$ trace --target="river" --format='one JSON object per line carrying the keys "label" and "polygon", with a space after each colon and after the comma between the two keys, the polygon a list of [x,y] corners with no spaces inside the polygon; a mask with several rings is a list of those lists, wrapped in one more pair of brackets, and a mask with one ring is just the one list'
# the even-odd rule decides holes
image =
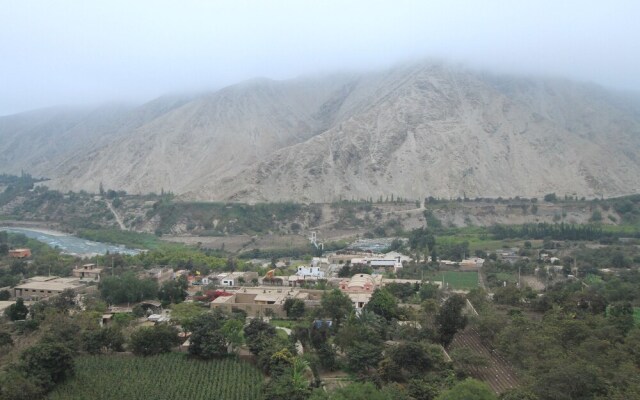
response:
{"label": "river", "polygon": [[16,227],[0,227],[0,229],[8,232],[23,234],[28,237],[45,243],[51,247],[60,249],[61,252],[72,255],[83,257],[99,255],[105,254],[106,252],[133,255],[138,254],[143,250],[126,248],[124,245],[116,245],[92,241],[80,238],[61,232],[51,230],[22,228]]}

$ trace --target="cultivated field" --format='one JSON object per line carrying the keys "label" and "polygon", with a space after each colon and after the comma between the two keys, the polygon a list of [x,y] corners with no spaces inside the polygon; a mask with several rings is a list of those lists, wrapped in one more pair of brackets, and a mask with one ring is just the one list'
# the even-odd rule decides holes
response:
{"label": "cultivated field", "polygon": [[487,362],[485,366],[470,367],[470,375],[474,378],[484,381],[497,393],[501,393],[518,385],[516,376],[514,371],[507,361],[493,351],[486,347],[481,341],[479,336],[475,330],[467,327],[464,331],[457,333],[448,350],[454,350],[458,348],[467,348],[480,355],[486,358]]}
{"label": "cultivated field", "polygon": [[260,399],[263,378],[260,372],[250,364],[233,359],[206,361],[190,359],[184,354],[171,353],[152,357],[136,357],[124,355],[100,356],[82,356],[77,359],[75,377],[60,386],[50,395],[48,399],[61,400],[73,399],[80,400],[127,400],[214,399],[236,400],[253,399]]}

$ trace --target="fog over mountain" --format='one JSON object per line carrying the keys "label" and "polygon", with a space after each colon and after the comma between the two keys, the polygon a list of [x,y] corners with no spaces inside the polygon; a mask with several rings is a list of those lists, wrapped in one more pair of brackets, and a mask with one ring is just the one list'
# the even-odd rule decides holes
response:
{"label": "fog over mountain", "polygon": [[489,73],[440,62],[404,63],[376,71],[316,75],[287,80],[256,79],[198,95],[161,97],[141,106],[112,105],[84,109],[52,108],[0,118],[0,171],[17,173],[23,170],[53,179],[46,184],[60,189],[97,191],[100,184],[134,193],[172,191],[187,200],[273,201],[290,200],[310,202],[399,196],[407,198],[475,196],[539,196],[551,192],[584,196],[612,196],[637,192],[640,187],[640,104],[637,97],[609,91],[595,85],[564,80]]}

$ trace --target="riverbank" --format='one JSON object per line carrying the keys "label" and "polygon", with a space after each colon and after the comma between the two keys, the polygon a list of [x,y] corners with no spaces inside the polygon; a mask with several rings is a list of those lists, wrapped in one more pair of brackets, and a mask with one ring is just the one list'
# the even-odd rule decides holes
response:
{"label": "riverbank", "polygon": [[21,228],[53,236],[67,236],[70,234],[59,230],[60,226],[57,224],[51,224],[44,221],[30,221],[8,220],[0,220],[0,230],[14,228]]}
{"label": "riverbank", "polygon": [[128,248],[122,245],[118,245],[98,242],[81,238],[59,231],[46,228],[11,226],[1,226],[0,230],[4,230],[10,232],[23,234],[29,238],[37,240],[46,244],[53,248],[57,248],[64,253],[80,257],[92,257],[107,253],[116,253],[132,255],[138,254],[144,250],[132,248]]}

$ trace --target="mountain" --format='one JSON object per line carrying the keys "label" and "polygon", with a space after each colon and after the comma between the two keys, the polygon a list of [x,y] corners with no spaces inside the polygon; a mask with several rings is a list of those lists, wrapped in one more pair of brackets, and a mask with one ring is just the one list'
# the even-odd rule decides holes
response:
{"label": "mountain", "polygon": [[0,173],[25,171],[53,179],[47,184],[65,190],[97,191],[100,181],[104,187],[136,192],[170,190],[188,200],[325,202],[340,199],[365,199],[392,196],[414,199],[426,197],[485,197],[538,196],[552,192],[582,196],[610,196],[636,193],[640,188],[640,103],[637,96],[613,93],[594,85],[563,80],[497,75],[439,63],[417,63],[375,72],[334,74],[283,81],[256,79],[213,92],[187,97],[164,97],[139,107],[112,106],[89,110],[49,109],[0,118]]}

